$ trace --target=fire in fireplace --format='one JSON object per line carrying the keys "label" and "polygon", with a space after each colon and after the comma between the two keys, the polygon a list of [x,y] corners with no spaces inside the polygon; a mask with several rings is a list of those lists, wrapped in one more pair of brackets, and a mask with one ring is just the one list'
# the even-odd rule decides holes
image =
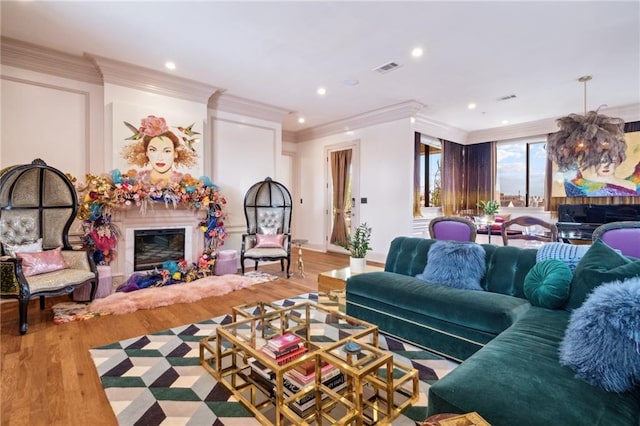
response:
{"label": "fire in fireplace", "polygon": [[151,270],[162,265],[166,261],[177,261],[185,258],[185,228],[172,228],[170,229],[146,229],[134,231],[134,271],[138,271]]}

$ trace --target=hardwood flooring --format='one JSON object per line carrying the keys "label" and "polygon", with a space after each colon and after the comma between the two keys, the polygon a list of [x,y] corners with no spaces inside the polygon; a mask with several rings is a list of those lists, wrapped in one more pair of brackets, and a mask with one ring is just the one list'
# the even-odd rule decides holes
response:
{"label": "hardwood flooring", "polygon": [[[296,273],[290,278],[257,285],[222,296],[208,298],[189,304],[179,304],[122,315],[114,315],[57,325],[52,322],[52,305],[69,300],[67,296],[46,299],[46,307],[41,312],[38,299],[30,301],[28,318],[29,329],[26,335],[20,335],[18,329],[18,302],[13,300],[0,304],[1,382],[0,417],[1,425],[117,425],[116,419],[105,395],[89,352],[90,348],[101,346],[121,340],[207,319],[229,313],[232,306],[263,300],[268,301],[280,299],[317,290],[317,273],[348,266],[349,261],[346,255],[315,252],[304,249],[305,278]],[[259,270],[281,275],[279,264],[260,265]],[[297,252],[292,254],[291,271],[296,272]]]}

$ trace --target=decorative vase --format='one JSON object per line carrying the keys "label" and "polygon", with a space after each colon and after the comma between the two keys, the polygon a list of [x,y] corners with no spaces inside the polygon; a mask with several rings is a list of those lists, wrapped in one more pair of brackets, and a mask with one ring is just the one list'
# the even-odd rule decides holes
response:
{"label": "decorative vase", "polygon": [[366,259],[364,258],[358,258],[350,257],[350,269],[351,273],[360,273],[364,272],[366,263]]}
{"label": "decorative vase", "polygon": [[484,217],[487,223],[492,224],[494,222],[495,218],[495,214],[485,214]]}

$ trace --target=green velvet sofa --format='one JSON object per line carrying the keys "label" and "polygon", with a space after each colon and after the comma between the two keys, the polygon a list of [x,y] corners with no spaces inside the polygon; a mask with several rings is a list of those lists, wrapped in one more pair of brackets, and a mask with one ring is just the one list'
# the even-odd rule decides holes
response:
{"label": "green velvet sofa", "polygon": [[524,279],[535,263],[537,250],[483,244],[487,269],[481,285],[485,291],[474,291],[427,284],[414,277],[425,269],[429,249],[436,240],[407,237],[398,237],[392,241],[383,272],[377,272],[355,275],[346,282],[346,312],[350,315],[378,325],[381,331],[463,363],[429,388],[428,414],[477,412],[494,426],[531,425],[627,425],[640,426],[640,390],[619,394],[604,391],[576,377],[572,370],[559,364],[558,348],[571,314],[569,308],[553,310],[530,305],[524,294]]}

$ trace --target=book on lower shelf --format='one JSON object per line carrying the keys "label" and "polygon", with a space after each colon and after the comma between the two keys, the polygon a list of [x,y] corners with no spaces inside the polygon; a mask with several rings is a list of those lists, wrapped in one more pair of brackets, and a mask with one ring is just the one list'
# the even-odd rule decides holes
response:
{"label": "book on lower shelf", "polygon": [[[284,377],[288,378],[301,387],[305,386],[310,383],[315,381],[315,370],[308,374],[303,375],[295,368],[284,373]],[[322,382],[340,373],[340,370],[336,367],[330,364],[326,364],[326,365],[322,367],[320,371],[321,377]]]}
{"label": "book on lower shelf", "polygon": [[[289,407],[301,417],[305,417],[315,405],[315,391],[310,391],[297,400],[289,404]],[[340,373],[323,381],[323,385],[336,392],[340,391],[346,387],[346,382],[344,374],[340,370],[336,369]],[[300,388],[289,380],[285,379],[283,383],[283,392],[286,397],[289,397],[299,392]],[[328,395],[324,394],[322,396],[323,401]]]}

